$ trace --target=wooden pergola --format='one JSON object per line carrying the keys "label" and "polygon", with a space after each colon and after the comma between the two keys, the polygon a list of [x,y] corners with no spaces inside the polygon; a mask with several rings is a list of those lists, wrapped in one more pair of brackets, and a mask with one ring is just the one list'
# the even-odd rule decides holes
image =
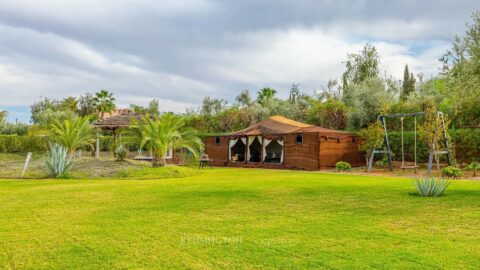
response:
{"label": "wooden pergola", "polygon": [[[98,121],[98,122],[94,123],[94,127],[98,128],[102,130],[109,130],[113,131],[114,137],[114,147],[115,149],[119,142],[121,143],[121,129],[127,128],[135,121],[140,121],[142,116],[142,115],[135,113],[128,113],[126,114],[118,115],[109,117]],[[100,152],[100,146],[99,135],[97,131],[96,142],[96,156],[98,159]]]}

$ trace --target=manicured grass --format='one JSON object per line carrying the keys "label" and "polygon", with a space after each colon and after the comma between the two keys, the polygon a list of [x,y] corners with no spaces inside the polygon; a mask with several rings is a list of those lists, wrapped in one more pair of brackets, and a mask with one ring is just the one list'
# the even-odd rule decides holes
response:
{"label": "manicured grass", "polygon": [[432,199],[412,195],[414,189],[410,179],[313,172],[215,168],[203,170],[197,175],[185,178],[148,180],[0,180],[0,267],[28,269],[109,269],[113,268],[130,269],[164,268],[171,269],[309,269],[360,269],[373,268],[436,269],[440,268],[473,269],[480,265],[480,181],[455,181],[442,197]]}

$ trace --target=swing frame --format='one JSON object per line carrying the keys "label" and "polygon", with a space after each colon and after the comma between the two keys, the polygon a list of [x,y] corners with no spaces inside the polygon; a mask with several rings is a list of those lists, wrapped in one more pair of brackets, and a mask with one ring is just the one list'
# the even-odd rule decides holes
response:
{"label": "swing frame", "polygon": [[[417,168],[416,137],[416,117],[425,115],[425,112],[414,112],[416,113],[401,114],[379,115],[376,120],[382,123],[384,130],[384,143],[380,147],[373,150],[369,158],[369,162],[367,170],[370,173],[373,169],[373,161],[376,154],[380,154],[387,155],[388,159],[389,167],[390,171],[393,171],[392,154],[388,137],[388,132],[386,123],[386,119],[401,118],[402,126],[402,169],[409,168]],[[404,166],[403,132],[403,118],[414,117],[415,121],[415,166]],[[443,140],[445,145],[446,149],[440,150],[436,150],[435,147],[436,142],[433,143],[433,149],[429,151],[429,157],[427,171],[427,177],[430,176],[433,165],[433,160],[435,155],[441,155],[443,154],[447,155],[447,161],[450,166],[451,164],[451,154],[446,128],[443,112],[439,111],[438,110],[435,124],[437,127],[439,120],[441,120]]]}

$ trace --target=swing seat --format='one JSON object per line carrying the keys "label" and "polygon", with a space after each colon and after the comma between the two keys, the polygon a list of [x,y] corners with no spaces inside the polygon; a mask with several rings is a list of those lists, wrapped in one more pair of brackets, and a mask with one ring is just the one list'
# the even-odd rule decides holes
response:
{"label": "swing seat", "polygon": [[402,166],[399,168],[404,169],[414,169],[420,167],[416,165],[412,165],[410,166]]}

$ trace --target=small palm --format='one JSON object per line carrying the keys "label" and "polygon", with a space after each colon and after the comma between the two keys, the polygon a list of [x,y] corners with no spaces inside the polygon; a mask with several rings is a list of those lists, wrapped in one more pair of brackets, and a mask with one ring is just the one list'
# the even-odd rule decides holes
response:
{"label": "small palm", "polygon": [[165,163],[165,156],[168,151],[183,148],[187,149],[197,158],[203,147],[203,143],[199,137],[197,131],[191,128],[185,127],[185,122],[183,118],[171,114],[167,114],[157,118],[152,118],[148,115],[144,116],[139,124],[135,124],[131,127],[139,132],[135,133],[140,137],[141,143],[141,148],[145,147],[153,153],[153,166],[163,166]]}
{"label": "small palm", "polygon": [[73,154],[76,150],[84,146],[92,145],[94,140],[93,137],[93,129],[89,121],[89,117],[83,117],[79,118],[67,119],[63,121],[56,120],[50,127],[49,137],[52,142],[57,143],[62,146],[66,148],[69,154]]}
{"label": "small palm", "polygon": [[480,170],[480,163],[475,161],[474,161],[470,163],[467,168],[470,170],[473,170],[474,174],[474,177],[476,177],[476,172],[479,168]]}

